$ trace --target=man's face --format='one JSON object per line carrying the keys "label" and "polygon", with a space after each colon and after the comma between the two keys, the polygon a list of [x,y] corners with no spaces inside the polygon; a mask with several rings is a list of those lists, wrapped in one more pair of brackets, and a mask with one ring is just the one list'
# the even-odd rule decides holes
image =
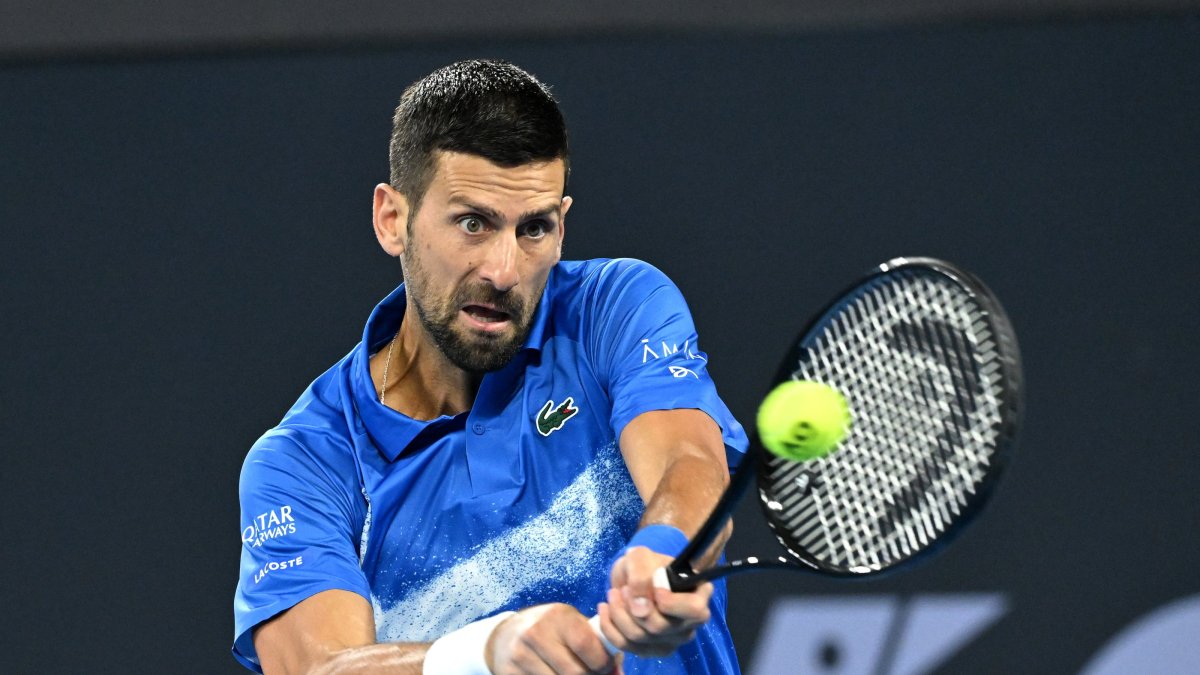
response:
{"label": "man's face", "polygon": [[407,295],[424,328],[442,353],[459,368],[474,373],[497,370],[507,364],[524,343],[551,268],[560,260],[565,217],[571,198],[564,198],[564,164],[560,159],[506,168],[474,155],[442,152],[435,157],[435,174],[408,228],[407,239],[400,257],[404,270]]}

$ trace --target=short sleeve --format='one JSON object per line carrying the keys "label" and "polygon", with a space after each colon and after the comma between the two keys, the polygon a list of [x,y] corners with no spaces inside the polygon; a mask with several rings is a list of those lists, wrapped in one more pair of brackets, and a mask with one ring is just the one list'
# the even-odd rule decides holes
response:
{"label": "short sleeve", "polygon": [[242,550],[239,581],[234,602],[235,626],[234,657],[247,668],[262,672],[252,639],[252,629],[257,625],[320,591],[336,589],[351,591],[370,599],[370,587],[359,565],[358,549],[366,512],[354,459],[348,452],[324,443],[318,452],[288,432],[276,430],[263,437],[248,453],[240,477],[241,529]]}
{"label": "short sleeve", "polygon": [[619,259],[607,262],[597,273],[590,314],[592,323],[589,344],[598,376],[607,387],[612,403],[610,423],[617,437],[632,419],[647,411],[686,408],[701,409],[721,427],[730,467],[738,464],[748,445],[744,430],[720,398],[707,370],[708,357],[700,348],[699,339],[689,310],[681,293],[665,274],[647,263],[629,259]]}

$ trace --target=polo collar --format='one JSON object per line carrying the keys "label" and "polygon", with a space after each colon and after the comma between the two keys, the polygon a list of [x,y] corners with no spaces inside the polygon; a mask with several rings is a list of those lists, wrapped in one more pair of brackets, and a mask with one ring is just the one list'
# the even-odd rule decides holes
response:
{"label": "polo collar", "polygon": [[557,276],[558,266],[556,265],[551,271],[534,315],[530,331],[522,348],[540,352],[544,344],[550,311],[551,299],[551,289]]}
{"label": "polo collar", "polygon": [[[374,442],[389,461],[393,461],[417,442],[419,437],[425,439],[423,445],[457,428],[463,428],[470,410],[454,416],[441,416],[432,420],[416,420],[382,404],[370,375],[370,357],[379,350],[386,347],[399,330],[406,308],[405,286],[401,284],[374,308],[364,329],[362,340],[356,348],[352,362],[351,385],[358,414]],[[521,351],[541,351],[545,341],[550,314],[551,290],[557,270],[557,265],[551,272],[535,313],[530,331]],[[486,382],[495,375],[489,372],[480,387],[481,392],[487,389]]]}

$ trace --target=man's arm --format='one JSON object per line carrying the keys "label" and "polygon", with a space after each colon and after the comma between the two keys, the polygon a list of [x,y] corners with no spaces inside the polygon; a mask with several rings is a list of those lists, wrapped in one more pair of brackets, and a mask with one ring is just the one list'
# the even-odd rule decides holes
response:
{"label": "man's arm", "polygon": [[[721,428],[705,413],[694,408],[645,412],[629,422],[620,435],[620,448],[634,483],[647,506],[640,525],[664,524],[672,526],[693,537],[711,511],[729,479]],[[599,610],[603,632],[618,648],[647,656],[663,656],[693,638],[695,629],[708,620],[712,585],[706,583],[691,593],[676,593],[652,587],[653,571],[669,563],[672,558],[638,546],[629,550],[613,567],[608,603]],[[715,560],[732,529],[727,526],[698,565],[703,567]]]}
{"label": "man's arm", "polygon": [[[721,430],[709,415],[698,409],[682,409],[650,411],[636,417],[623,429],[619,442],[624,459],[637,489],[646,505],[640,526],[659,523],[677,527],[690,537],[696,533],[709,515],[729,481],[729,472]],[[707,567],[715,560],[732,530],[728,526],[718,537],[702,559],[696,562],[698,567]]]}
{"label": "man's arm", "polygon": [[313,595],[258,627],[254,634],[254,644],[265,674],[272,675],[343,673],[349,675],[357,673],[387,672],[399,675],[421,675],[427,643],[396,643],[376,644],[373,612],[368,601],[356,593],[339,590],[330,590]]}
{"label": "man's arm", "polygon": [[[430,643],[375,643],[375,627],[370,603],[356,593],[331,589],[312,596],[260,626],[254,633],[255,646],[265,674],[304,675],[387,673],[397,675],[422,675]],[[610,673],[617,663],[603,649],[584,617],[568,605],[554,604],[533,607],[509,616],[485,634],[487,640],[453,644],[452,649],[477,650],[481,652],[488,669],[497,675],[546,672],[563,673]]]}

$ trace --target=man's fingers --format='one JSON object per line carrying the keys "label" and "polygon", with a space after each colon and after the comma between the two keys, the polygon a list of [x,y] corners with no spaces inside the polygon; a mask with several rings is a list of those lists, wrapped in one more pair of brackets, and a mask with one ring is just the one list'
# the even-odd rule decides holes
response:
{"label": "man's fingers", "polygon": [[540,655],[534,652],[530,652],[516,653],[510,665],[510,670],[500,672],[506,675],[509,673],[525,675],[557,675],[554,669],[544,661]]}
{"label": "man's fingers", "polygon": [[561,635],[563,644],[568,648],[572,656],[586,668],[588,672],[610,673],[614,666],[614,660],[586,620],[579,614],[580,621],[572,621],[563,631]]}
{"label": "man's fingers", "polygon": [[621,587],[622,595],[631,615],[639,619],[645,619],[651,616],[655,611],[652,590],[648,591],[636,589],[630,585]]}
{"label": "man's fingers", "polygon": [[495,673],[502,675],[531,673],[537,675],[572,675],[590,673],[611,674],[617,666],[617,661],[609,655],[586,619],[574,607],[557,604],[540,606],[523,610],[497,628],[498,634],[494,635],[493,658],[488,663]]}
{"label": "man's fingers", "polygon": [[655,611],[653,578],[655,571],[663,565],[667,557],[656,553],[645,547],[638,546],[630,549],[622,559],[621,572],[625,579],[625,584],[613,584],[625,591],[625,599],[632,615],[639,618],[650,617]]}
{"label": "man's fingers", "polygon": [[676,593],[666,589],[656,588],[654,596],[655,605],[658,611],[667,618],[690,624],[702,624],[708,621],[711,615],[709,604],[713,591],[712,583],[705,583],[690,592]]}
{"label": "man's fingers", "polygon": [[[668,655],[681,645],[693,639],[697,628],[710,619],[711,613],[708,606],[713,590],[711,583],[703,584],[693,592],[674,593],[668,589],[655,587],[654,578],[663,566],[671,562],[670,557],[640,546],[629,549],[613,567],[611,577],[614,583],[608,594],[608,606],[601,609],[601,629],[611,642],[620,649],[643,656],[655,657]],[[624,584],[615,583],[622,579]]]}
{"label": "man's fingers", "polygon": [[622,596],[621,592],[615,589],[608,590],[609,620],[620,636],[620,640],[613,640],[614,644],[624,650],[629,650],[632,646],[642,644],[646,641],[648,633],[629,612],[626,600]]}
{"label": "man's fingers", "polygon": [[529,643],[530,650],[537,658],[536,663],[546,665],[546,673],[563,674],[578,674],[600,672],[600,666],[593,668],[586,665],[568,646],[557,640],[544,640]]}
{"label": "man's fingers", "polygon": [[615,590],[610,590],[608,607],[604,611],[602,618],[602,628],[611,641],[621,649],[643,656],[659,657],[669,655],[681,644],[691,639],[689,634],[679,634],[676,628],[663,624],[663,630],[658,633],[647,631],[636,618],[630,615],[621,594]]}
{"label": "man's fingers", "polygon": [[711,597],[711,585],[707,591],[676,593],[663,589],[654,589],[652,605],[644,599],[639,607],[639,598],[633,598],[628,588],[621,589],[620,594],[623,604],[629,614],[644,631],[653,635],[678,635],[706,622],[710,617],[708,602]]}

